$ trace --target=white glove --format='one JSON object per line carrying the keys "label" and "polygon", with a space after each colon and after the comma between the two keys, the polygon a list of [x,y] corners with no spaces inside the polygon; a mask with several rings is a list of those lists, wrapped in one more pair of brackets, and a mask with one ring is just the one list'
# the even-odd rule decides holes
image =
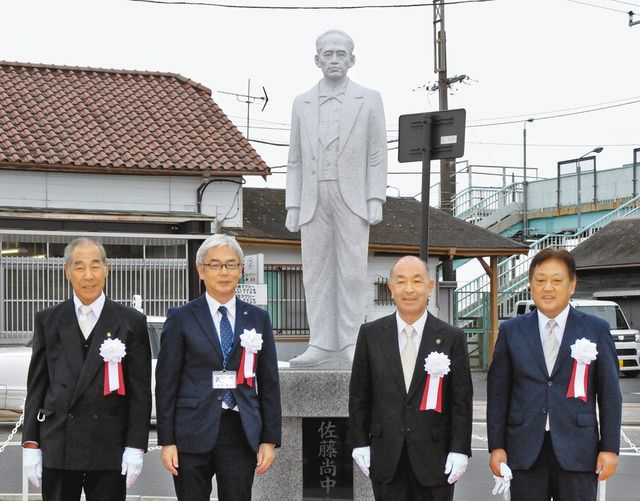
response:
{"label": "white glove", "polygon": [[23,467],[28,478],[35,488],[40,487],[40,479],[42,475],[43,462],[42,457],[42,450],[38,448],[25,448],[23,450]]}
{"label": "white glove", "polygon": [[468,457],[462,453],[449,452],[446,462],[444,474],[449,474],[448,481],[449,484],[453,484],[461,478],[467,467],[468,463]]}
{"label": "white glove", "polygon": [[122,467],[121,474],[126,476],[126,487],[129,488],[136,482],[142,470],[144,452],[143,450],[130,447],[125,447],[122,459]]}
{"label": "white glove", "polygon": [[370,446],[354,448],[352,452],[352,456],[356,463],[359,467],[365,476],[369,477],[370,457]]}
{"label": "white glove", "polygon": [[494,475],[495,485],[492,491],[492,495],[497,495],[502,494],[505,501],[510,501],[510,481],[513,477],[511,470],[506,463],[502,462],[500,464],[500,470],[501,478]]}

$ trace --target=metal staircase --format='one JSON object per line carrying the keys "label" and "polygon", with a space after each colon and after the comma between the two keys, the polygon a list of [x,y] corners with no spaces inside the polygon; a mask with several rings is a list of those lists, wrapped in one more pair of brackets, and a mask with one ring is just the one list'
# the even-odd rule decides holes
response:
{"label": "metal staircase", "polygon": [[[640,215],[640,194],[575,233],[571,234],[549,234],[531,243],[528,255],[518,255],[512,256],[500,262],[498,266],[499,317],[510,316],[516,301],[529,298],[528,283],[528,272],[530,261],[537,252],[547,247],[560,248],[570,250],[608,224],[614,219],[631,215]],[[485,303],[484,299],[489,292],[489,278],[485,273],[470,282],[456,289],[458,318],[470,319],[482,315]],[[478,203],[482,203],[507,188],[505,187]],[[472,207],[467,207],[466,211],[470,213],[480,213]]]}
{"label": "metal staircase", "polygon": [[476,224],[500,210],[522,201],[522,182],[516,182],[502,188],[470,187],[464,190],[455,196],[452,201],[455,216],[473,224]]}

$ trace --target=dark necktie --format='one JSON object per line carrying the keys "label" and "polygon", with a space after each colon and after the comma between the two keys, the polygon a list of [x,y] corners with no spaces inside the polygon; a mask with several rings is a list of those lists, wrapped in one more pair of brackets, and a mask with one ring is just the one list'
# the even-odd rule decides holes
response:
{"label": "dark necktie", "polygon": [[[220,330],[221,346],[223,354],[223,360],[225,369],[231,352],[233,340],[233,331],[227,315],[227,308],[224,306],[220,306],[217,310],[221,313]],[[223,400],[227,405],[229,409],[233,409],[237,405],[231,389],[225,389],[223,396]]]}

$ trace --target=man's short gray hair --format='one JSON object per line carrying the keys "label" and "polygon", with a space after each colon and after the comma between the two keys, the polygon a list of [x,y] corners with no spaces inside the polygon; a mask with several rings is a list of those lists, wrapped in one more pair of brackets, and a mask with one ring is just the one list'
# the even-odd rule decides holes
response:
{"label": "man's short gray hair", "polygon": [[242,249],[234,237],[223,234],[214,234],[206,239],[199,248],[196,255],[196,264],[204,264],[204,259],[209,251],[215,248],[223,246],[227,246],[238,255],[241,265],[243,262],[243,253]]}
{"label": "man's short gray hair", "polygon": [[318,55],[322,49],[322,45],[326,37],[332,35],[338,35],[342,37],[346,40],[348,47],[350,53],[353,54],[354,48],[354,43],[352,38],[348,34],[343,31],[335,29],[331,29],[318,36],[316,40],[316,51]]}
{"label": "man's short gray hair", "polygon": [[100,250],[101,256],[101,261],[106,264],[107,258],[105,249],[103,245],[98,241],[88,237],[80,237],[74,239],[68,243],[64,250],[64,264],[67,265],[71,264],[72,255],[76,247],[88,244],[96,246]]}
{"label": "man's short gray hair", "polygon": [[399,261],[407,257],[414,257],[420,261],[424,266],[428,277],[430,276],[428,263],[422,259],[416,256],[414,256],[407,255],[399,258],[393,263],[390,269],[389,276],[389,280],[391,280],[395,268]]}

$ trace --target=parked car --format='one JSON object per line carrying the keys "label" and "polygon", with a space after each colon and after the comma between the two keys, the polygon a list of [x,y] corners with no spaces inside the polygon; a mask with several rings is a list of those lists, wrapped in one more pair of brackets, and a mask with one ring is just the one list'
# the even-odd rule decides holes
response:
{"label": "parked car", "polygon": [[[6,410],[18,412],[22,412],[26,391],[28,370],[32,350],[29,342],[26,346],[0,346],[0,410]],[[165,317],[155,316],[147,316],[147,322],[152,358],[152,391],[155,387],[155,368],[160,345],[160,339]],[[152,419],[155,419],[155,398],[153,394]]]}
{"label": "parked car", "polygon": [[[577,299],[571,299],[570,304],[577,309],[600,318],[608,322],[610,327],[610,331],[613,338],[618,356],[621,373],[626,377],[636,377],[640,370],[640,331],[631,328],[618,304],[612,301]],[[535,305],[531,299],[516,302],[514,315],[523,314],[534,309]]]}

